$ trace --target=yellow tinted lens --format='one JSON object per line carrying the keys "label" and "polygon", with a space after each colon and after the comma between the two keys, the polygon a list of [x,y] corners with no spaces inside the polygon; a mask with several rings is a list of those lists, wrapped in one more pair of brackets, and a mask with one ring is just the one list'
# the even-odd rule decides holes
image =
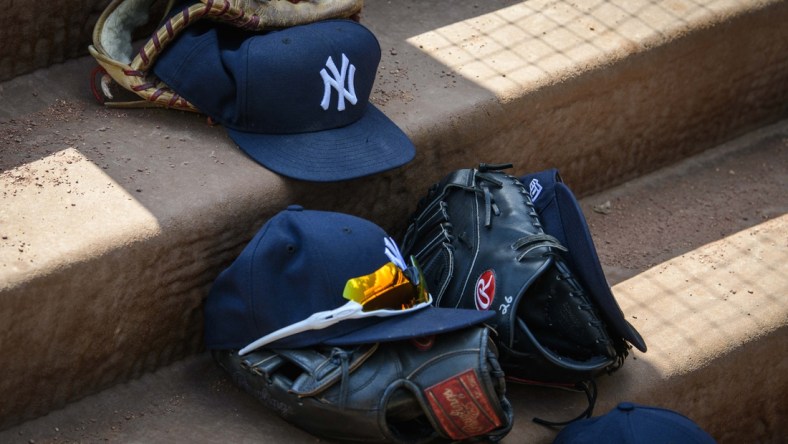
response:
{"label": "yellow tinted lens", "polygon": [[361,304],[364,311],[384,309],[408,309],[419,303],[427,300],[427,293],[421,278],[418,287],[414,286],[407,278],[400,268],[389,262],[373,273],[348,280],[343,293],[343,297]]}
{"label": "yellow tinted lens", "polygon": [[418,264],[415,259],[411,256],[412,267],[410,267],[416,271],[418,278],[417,293],[417,299],[418,303],[427,302],[429,299],[429,294],[428,290],[426,286],[426,280]]}

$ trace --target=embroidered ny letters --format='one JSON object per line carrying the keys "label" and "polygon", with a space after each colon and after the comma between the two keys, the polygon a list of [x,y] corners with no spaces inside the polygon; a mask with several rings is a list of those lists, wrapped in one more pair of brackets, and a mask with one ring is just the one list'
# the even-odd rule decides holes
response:
{"label": "embroidered ny letters", "polygon": [[[321,102],[321,106],[324,110],[328,110],[330,103],[332,88],[336,90],[338,94],[338,98],[337,111],[343,111],[345,108],[345,98],[353,105],[357,104],[357,99],[355,91],[354,80],[355,66],[349,63],[347,56],[343,52],[341,69],[339,71],[330,55],[326,63],[326,67],[331,71],[331,77],[325,68],[319,72],[324,82],[324,94]],[[347,88],[345,88],[345,82],[347,78]]]}

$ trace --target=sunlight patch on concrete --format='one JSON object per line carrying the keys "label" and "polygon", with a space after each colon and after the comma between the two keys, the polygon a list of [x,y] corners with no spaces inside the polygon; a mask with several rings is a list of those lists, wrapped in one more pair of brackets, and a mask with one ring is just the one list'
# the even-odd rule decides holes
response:
{"label": "sunlight patch on concrete", "polygon": [[532,90],[607,64],[679,37],[694,28],[712,26],[738,10],[753,8],[768,2],[725,0],[679,0],[663,1],[633,0],[595,1],[574,3],[543,0],[524,2],[433,30],[407,39],[408,43],[430,55],[464,78],[489,90],[504,99],[521,94],[523,90]]}
{"label": "sunlight patch on concrete", "polygon": [[111,249],[155,235],[160,229],[155,217],[126,190],[73,146],[28,163],[3,171],[0,175],[0,199],[4,203],[0,208],[0,290],[12,287],[56,268],[85,258],[98,256]]}
{"label": "sunlight patch on concrete", "polygon": [[649,347],[648,352],[638,358],[651,362],[664,376],[687,373],[745,344],[788,325],[788,240],[785,235],[788,231],[788,214],[778,217],[696,249],[658,265],[614,287],[614,293],[628,320],[641,332]]}

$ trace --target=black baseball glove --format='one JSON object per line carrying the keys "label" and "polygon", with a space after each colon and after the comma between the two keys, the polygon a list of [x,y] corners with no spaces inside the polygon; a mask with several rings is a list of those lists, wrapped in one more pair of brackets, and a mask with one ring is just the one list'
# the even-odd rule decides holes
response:
{"label": "black baseball glove", "polygon": [[349,348],[323,347],[283,350],[260,349],[243,356],[235,350],[212,351],[215,359],[229,374],[235,383],[291,423],[317,436],[342,441],[417,443],[487,439],[497,442],[511,430],[513,418],[512,408],[505,396],[505,383],[487,327],[477,326],[435,336],[413,340],[364,345]]}
{"label": "black baseball glove", "polygon": [[[431,293],[438,306],[494,310],[497,314],[492,325],[497,332],[495,341],[500,351],[500,363],[508,379],[521,382],[552,385],[593,384],[593,378],[601,372],[613,371],[620,367],[628,353],[629,345],[622,335],[610,327],[566,260],[571,252],[554,237],[544,231],[527,190],[518,179],[501,171],[511,165],[481,165],[477,169],[462,169],[453,172],[431,187],[411,218],[400,249],[406,257],[413,255],[421,266]],[[589,395],[589,409],[582,416],[590,416],[596,386]]]}

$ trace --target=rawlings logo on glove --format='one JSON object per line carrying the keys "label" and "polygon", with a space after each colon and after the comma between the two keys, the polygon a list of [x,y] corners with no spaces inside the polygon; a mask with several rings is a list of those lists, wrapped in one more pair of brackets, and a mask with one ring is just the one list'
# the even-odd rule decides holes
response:
{"label": "rawlings logo on glove", "polygon": [[487,270],[478,278],[476,285],[475,296],[476,308],[479,310],[489,310],[495,296],[495,274],[493,270]]}
{"label": "rawlings logo on glove", "polygon": [[459,375],[452,377],[425,389],[424,392],[434,412],[442,427],[450,438],[457,440],[467,439],[483,435],[501,426],[502,422],[497,409],[492,406],[485,395],[478,377],[474,369],[469,369]]}

